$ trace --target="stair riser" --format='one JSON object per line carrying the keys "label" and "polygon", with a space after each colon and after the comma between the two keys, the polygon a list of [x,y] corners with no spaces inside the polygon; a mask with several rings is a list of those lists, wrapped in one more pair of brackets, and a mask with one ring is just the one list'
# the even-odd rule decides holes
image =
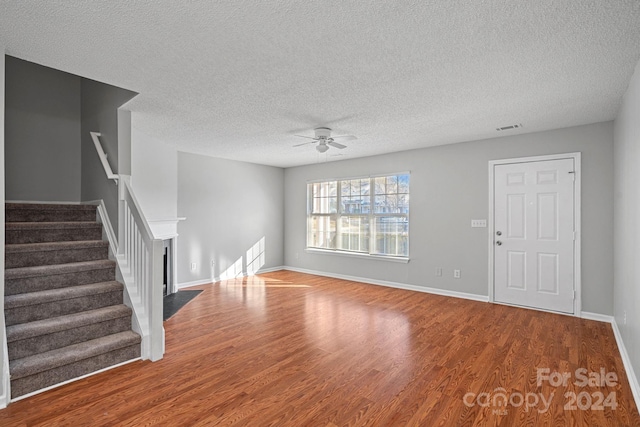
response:
{"label": "stair riser", "polygon": [[114,305],[118,305],[123,303],[123,291],[121,289],[117,291],[101,293],[87,296],[39,304],[36,304],[13,308],[5,308],[5,320],[7,326],[50,318]]}
{"label": "stair riser", "polygon": [[59,367],[33,375],[17,379],[11,381],[11,396],[14,398],[69,380],[107,367],[140,357],[140,345],[136,344],[73,363],[69,365]]}
{"label": "stair riser", "polygon": [[6,244],[40,243],[62,241],[77,241],[102,240],[102,229],[99,227],[93,227],[91,228],[79,228],[75,229],[71,228],[59,229],[20,230],[13,230],[7,229],[5,233],[6,237]]}
{"label": "stair riser", "polygon": [[74,344],[102,337],[108,335],[126,331],[131,329],[131,316],[129,316],[112,319],[102,322],[91,324],[49,334],[8,343],[8,348],[9,360],[12,360],[37,354]]}
{"label": "stair riser", "polygon": [[70,209],[60,210],[49,210],[43,211],[31,209],[6,209],[6,222],[59,222],[82,221],[96,221],[96,214],[95,210],[74,210]]}
{"label": "stair riser", "polygon": [[16,253],[6,252],[5,257],[5,268],[15,268],[48,265],[62,264],[76,262],[98,260],[108,258],[108,248],[105,246],[101,247],[97,247],[77,249],[66,249],[55,251],[43,251],[21,252]]}
{"label": "stair riser", "polygon": [[5,283],[5,295],[12,295],[67,287],[111,281],[115,280],[115,270],[112,266],[111,268],[106,268],[54,275],[23,278],[6,280]]}

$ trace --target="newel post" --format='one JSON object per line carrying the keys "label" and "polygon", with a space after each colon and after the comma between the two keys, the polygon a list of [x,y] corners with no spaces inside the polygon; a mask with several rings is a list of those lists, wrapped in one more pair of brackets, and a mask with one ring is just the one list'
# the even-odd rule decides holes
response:
{"label": "newel post", "polygon": [[162,279],[163,281],[163,247],[162,240],[154,239],[151,242],[150,255],[151,259],[149,264],[150,272],[149,277],[151,282],[149,291],[150,303],[149,305],[150,309],[149,317],[150,323],[151,347],[150,352],[150,361],[156,361],[162,359],[164,352],[163,306]]}

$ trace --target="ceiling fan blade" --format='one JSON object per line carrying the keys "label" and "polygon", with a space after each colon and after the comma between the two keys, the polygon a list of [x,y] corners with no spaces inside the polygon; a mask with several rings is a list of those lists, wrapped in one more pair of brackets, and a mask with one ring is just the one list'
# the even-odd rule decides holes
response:
{"label": "ceiling fan blade", "polygon": [[312,144],[316,142],[317,141],[308,141],[310,142],[306,142],[299,144],[293,145],[293,147],[297,147],[309,144]]}
{"label": "ceiling fan blade", "polygon": [[336,148],[341,149],[347,148],[346,147],[346,146],[342,144],[333,141],[329,141],[328,144],[329,145]]}
{"label": "ceiling fan blade", "polygon": [[293,135],[297,137],[312,139],[315,140],[317,140],[317,138],[307,136],[299,135]]}
{"label": "ceiling fan blade", "polygon": [[343,135],[339,136],[333,136],[330,138],[335,139],[339,139],[337,138],[347,141],[352,140],[356,140],[357,138],[356,136],[352,135]]}

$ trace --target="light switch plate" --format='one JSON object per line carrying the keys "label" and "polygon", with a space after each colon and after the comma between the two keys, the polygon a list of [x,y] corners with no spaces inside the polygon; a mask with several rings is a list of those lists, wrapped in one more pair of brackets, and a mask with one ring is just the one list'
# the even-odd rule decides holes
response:
{"label": "light switch plate", "polygon": [[487,220],[485,219],[472,219],[471,222],[471,227],[474,228],[486,228],[487,226]]}

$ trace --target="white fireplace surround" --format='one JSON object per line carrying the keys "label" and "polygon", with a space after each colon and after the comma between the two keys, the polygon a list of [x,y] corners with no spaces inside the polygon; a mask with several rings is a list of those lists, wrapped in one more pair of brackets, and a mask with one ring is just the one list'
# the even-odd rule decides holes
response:
{"label": "white fireplace surround", "polygon": [[172,293],[177,292],[177,247],[178,249],[177,240],[178,236],[177,229],[178,222],[187,219],[183,217],[178,217],[174,218],[167,218],[151,219],[147,221],[155,238],[163,240],[170,240],[171,260],[171,287],[168,291],[168,293]]}

